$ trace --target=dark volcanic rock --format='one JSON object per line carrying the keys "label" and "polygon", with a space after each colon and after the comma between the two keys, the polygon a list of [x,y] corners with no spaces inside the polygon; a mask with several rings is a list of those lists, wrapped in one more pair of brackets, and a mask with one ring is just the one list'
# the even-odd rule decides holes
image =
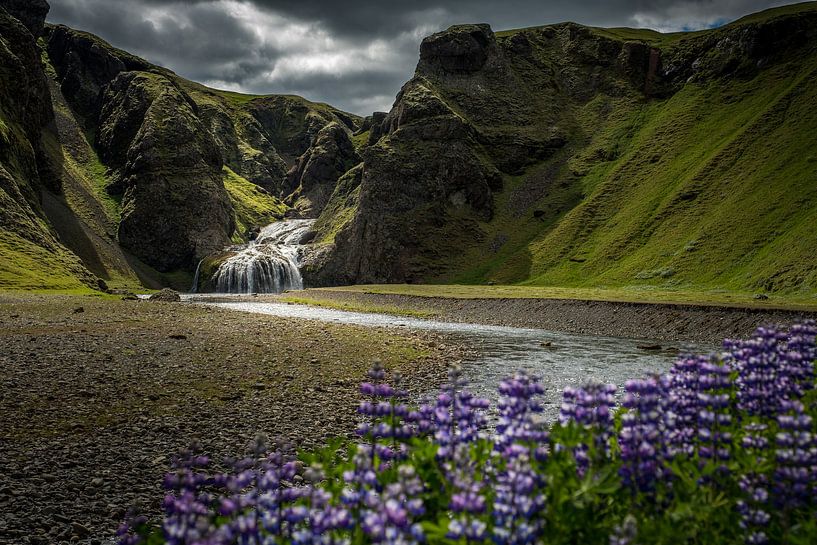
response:
{"label": "dark volcanic rock", "polygon": [[424,39],[421,44],[420,51],[420,64],[418,71],[427,72],[440,71],[448,73],[465,72],[475,72],[483,68],[489,56],[496,47],[494,35],[489,25],[485,24],[478,25],[458,25]]}
{"label": "dark volcanic rock", "polygon": [[[43,143],[43,135],[51,129],[54,116],[48,84],[40,59],[40,53],[30,28],[37,33],[47,10],[47,4],[38,2],[26,3],[5,1],[1,3],[0,16],[0,233],[5,243],[11,242],[13,248],[37,246],[49,254],[62,257],[68,271],[90,287],[96,287],[97,279],[61,245],[45,219],[41,204],[41,194],[44,189],[60,191],[60,183],[53,170]],[[9,15],[9,11],[23,18],[26,24]]]}
{"label": "dark volcanic rock", "polygon": [[[616,150],[596,144],[596,150],[585,149],[595,137],[592,115],[601,123],[615,115],[615,104],[640,104],[649,97],[668,97],[687,83],[725,77],[752,77],[767,62],[786,51],[815,41],[814,13],[732,25],[685,39],[651,42],[618,38],[620,34],[568,23],[494,34],[487,25],[457,25],[423,40],[415,76],[403,86],[389,114],[376,114],[365,122],[370,132],[356,184],[339,184],[316,226],[316,240],[328,243],[307,266],[308,281],[318,284],[382,282],[410,282],[446,278],[465,265],[457,260],[471,248],[486,256],[482,223],[490,220],[495,212],[494,197],[506,180],[514,182],[511,216],[541,218],[566,212],[583,198],[576,178],[585,175],[589,165],[615,159]],[[580,155],[573,178],[560,173]],[[567,193],[553,202],[544,201],[559,191]],[[549,210],[554,205],[565,209]]]}
{"label": "dark volcanic rock", "polygon": [[103,89],[120,73],[124,71],[153,69],[152,65],[139,58],[114,48],[94,35],[77,31],[61,25],[47,28],[48,53],[56,71],[62,92],[74,110],[85,119],[86,125],[94,126],[100,110]]}
{"label": "dark volcanic rock", "polygon": [[267,137],[282,157],[293,165],[297,158],[304,154],[314,142],[319,132],[329,123],[335,121],[351,130],[357,130],[361,119],[327,106],[317,108],[312,104],[302,98],[284,95],[275,95],[254,100],[248,105],[248,111],[260,124]]}
{"label": "dark volcanic rock", "polygon": [[284,193],[289,194],[288,201],[299,210],[302,216],[307,217],[317,216],[324,208],[335,188],[338,179],[347,171],[360,162],[360,158],[356,152],[350,138],[348,129],[337,122],[332,122],[319,131],[312,146],[300,157],[298,163],[287,173],[287,183],[284,188]]}
{"label": "dark volcanic rock", "polygon": [[38,37],[42,32],[44,26],[45,20],[50,8],[49,4],[44,0],[0,0],[0,8],[4,9],[11,15],[17,19],[30,31],[33,36]]}
{"label": "dark volcanic rock", "polygon": [[104,97],[97,140],[102,159],[119,170],[118,183],[111,189],[123,191],[123,211],[118,234],[121,244],[142,259],[162,271],[194,266],[194,262],[226,245],[235,227],[232,207],[221,180],[222,158],[218,146],[196,115],[196,106],[187,95],[163,75],[141,72],[127,72],[119,75],[108,87]]}
{"label": "dark volcanic rock", "polygon": [[0,103],[2,110],[0,121],[0,204],[0,225],[4,229],[9,229],[29,240],[40,243],[53,242],[53,237],[37,223],[41,214],[38,194],[41,184],[40,174],[41,158],[40,133],[53,118],[49,91],[33,36],[19,20],[0,9]]}
{"label": "dark volcanic rock", "polygon": [[[149,297],[149,301],[170,302],[180,302],[181,298],[179,294],[175,291],[171,289],[165,288]],[[170,338],[187,338],[183,336],[171,335]]]}
{"label": "dark volcanic rock", "polygon": [[244,113],[238,114],[229,111],[221,105],[207,103],[200,106],[198,115],[213,137],[224,157],[224,161],[232,170],[275,195],[280,193],[288,169],[287,165],[265,134],[259,122],[250,115]]}

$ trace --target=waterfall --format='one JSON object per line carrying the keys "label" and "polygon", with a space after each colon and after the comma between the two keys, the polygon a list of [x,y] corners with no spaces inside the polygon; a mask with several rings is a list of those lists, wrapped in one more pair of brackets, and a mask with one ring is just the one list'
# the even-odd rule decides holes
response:
{"label": "waterfall", "polygon": [[197,293],[200,273],[201,264],[203,263],[204,259],[203,257],[198,263],[195,272],[192,286],[190,292],[194,294]]}
{"label": "waterfall", "polygon": [[289,220],[273,223],[263,228],[256,239],[235,249],[236,253],[221,264],[212,279],[218,293],[280,293],[287,290],[304,288],[299,268],[301,251],[300,241],[309,230],[315,220]]}

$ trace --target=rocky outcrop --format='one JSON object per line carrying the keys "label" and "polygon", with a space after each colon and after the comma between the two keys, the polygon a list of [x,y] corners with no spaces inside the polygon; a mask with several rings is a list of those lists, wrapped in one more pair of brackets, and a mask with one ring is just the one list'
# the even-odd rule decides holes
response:
{"label": "rocky outcrop", "polygon": [[217,103],[203,103],[199,109],[199,116],[216,142],[224,157],[224,162],[234,171],[253,183],[273,194],[279,194],[288,169],[287,165],[275,148],[265,135],[259,122],[245,112],[234,112]]}
{"label": "rocky outcrop", "polygon": [[160,302],[180,302],[181,298],[178,292],[168,288],[164,288],[158,292],[151,295],[148,299],[149,301]]}
{"label": "rocky outcrop", "polygon": [[[95,36],[59,25],[47,29],[48,52],[63,96],[89,132],[96,135],[95,147],[111,178],[108,192],[124,197],[118,239],[124,247],[160,271],[193,267],[202,256],[224,247],[233,235],[233,212],[222,182],[222,165],[272,195],[286,197],[287,173],[301,155],[308,154],[322,129],[332,122],[350,132],[358,126],[360,119],[325,105],[314,104],[299,97],[279,96],[252,98],[210,89],[115,48]],[[315,188],[326,181],[315,180]]]}
{"label": "rocky outcrop", "polygon": [[[52,132],[53,116],[49,89],[34,36],[42,30],[48,6],[45,2],[0,0],[0,275],[14,287],[46,287],[62,281],[61,273],[72,276],[63,285],[98,287],[98,280],[61,243],[48,224],[41,205],[41,193],[48,190],[59,191],[60,187],[43,145],[43,134]],[[46,278],[34,276],[22,278],[35,264],[59,279],[52,283]]]}
{"label": "rocky outcrop", "polygon": [[266,136],[281,156],[289,165],[293,165],[309,148],[315,141],[319,132],[329,123],[336,122],[350,130],[355,131],[362,121],[359,117],[348,114],[326,105],[311,103],[299,97],[286,95],[277,95],[251,100],[246,109],[260,124]]}
{"label": "rocky outcrop", "polygon": [[46,0],[0,0],[0,6],[10,15],[22,23],[35,38],[40,36],[42,32],[47,14],[49,13],[50,7]]}
{"label": "rocky outcrop", "polygon": [[109,85],[104,95],[97,143],[102,159],[120,170],[114,188],[122,191],[122,215],[118,235],[121,244],[143,260],[161,271],[193,267],[199,259],[226,246],[235,227],[231,205],[221,179],[222,159],[219,147],[197,117],[195,102],[163,75],[141,72],[123,72]]}
{"label": "rocky outcrop", "polygon": [[[7,11],[20,15],[18,2],[4,2],[0,3],[0,98],[0,205],[0,227],[35,243],[51,246],[56,242],[47,229],[43,228],[38,194],[41,186],[39,167],[41,153],[40,134],[53,117],[46,79],[41,66],[34,38],[27,26]],[[37,21],[32,14],[28,14],[29,26],[37,27]]]}
{"label": "rocky outcrop", "polygon": [[[365,119],[363,127],[369,131],[368,146],[360,151],[364,163],[356,170],[359,183],[344,192],[340,183],[317,224],[317,240],[326,242],[308,272],[308,279],[316,284],[425,281],[449,278],[476,265],[470,254],[500,270],[498,254],[511,238],[518,247],[507,279],[524,280],[530,272],[531,256],[526,245],[583,200],[596,178],[584,185],[581,179],[618,159],[621,143],[631,137],[641,104],[668,99],[687,86],[725,78],[750,79],[780,60],[802,57],[816,41],[815,12],[806,8],[805,13],[756,16],[713,31],[681,37],[643,31],[598,29],[567,23],[494,34],[488,25],[458,25],[423,40],[415,76],[402,88],[391,111]],[[590,231],[577,222],[577,233],[565,240],[564,255],[571,256],[572,241]],[[508,218],[530,218],[531,225],[515,219],[530,235],[524,241]],[[509,192],[498,211],[496,196],[510,184]],[[662,156],[654,154],[647,164],[659,162]],[[587,215],[607,204],[589,206]],[[491,222],[499,215],[500,228]]]}
{"label": "rocky outcrop", "polygon": [[122,71],[147,70],[155,68],[144,60],[112,47],[104,41],[93,35],[71,29],[62,25],[47,27],[48,55],[56,71],[61,90],[71,106],[83,119],[87,127],[95,127],[100,110],[103,90]]}
{"label": "rocky outcrop", "polygon": [[284,193],[288,195],[288,203],[294,207],[305,217],[316,217],[324,208],[335,188],[340,177],[351,168],[359,163],[360,159],[349,136],[349,129],[335,121],[324,126],[316,135],[314,143],[310,147],[299,159],[297,164],[288,172]]}

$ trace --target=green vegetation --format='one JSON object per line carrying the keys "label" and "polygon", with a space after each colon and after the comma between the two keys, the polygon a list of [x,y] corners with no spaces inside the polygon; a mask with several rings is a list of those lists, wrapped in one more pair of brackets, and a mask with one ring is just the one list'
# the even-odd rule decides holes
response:
{"label": "green vegetation", "polygon": [[233,236],[234,242],[246,242],[249,231],[255,227],[261,227],[282,218],[287,206],[278,199],[267,192],[262,188],[250,182],[234,172],[226,165],[223,169],[224,176],[223,180],[235,212],[236,230]]}
{"label": "green vegetation", "polygon": [[65,293],[87,294],[95,292],[80,280],[82,276],[82,265],[74,255],[62,248],[51,249],[45,248],[6,230],[0,230],[0,290],[55,291]]}
{"label": "green vegetation", "polygon": [[[627,294],[626,299],[695,301],[723,303],[752,301],[753,294],[766,293],[784,305],[812,304],[817,296],[817,229],[817,155],[814,150],[817,121],[817,55],[813,49],[788,57],[750,77],[705,77],[688,83],[669,98],[614,97],[600,92],[588,103],[565,103],[559,122],[568,135],[568,146],[544,161],[527,168],[521,176],[506,176],[503,191],[495,196],[494,219],[480,224],[484,240],[476,245],[465,239],[451,272],[428,279],[432,282],[478,284],[495,283],[564,288]],[[631,29],[593,29],[613,39],[646,41],[667,49],[689,47],[677,38],[693,38],[697,33],[670,35]],[[771,11],[742,20],[754,22],[799,11],[817,9],[817,3]],[[518,194],[532,199],[520,208]]]}
{"label": "green vegetation", "polygon": [[372,305],[355,301],[337,301],[332,299],[309,296],[294,296],[284,295],[281,300],[288,303],[301,304],[346,311],[385,314],[423,318],[431,318],[435,316],[435,313],[430,311],[416,310],[387,305]]}
{"label": "green vegetation", "polygon": [[358,134],[354,134],[351,138],[352,142],[356,149],[360,149],[366,145],[367,145],[371,130],[366,131]]}
{"label": "green vegetation", "polygon": [[733,26],[742,24],[762,22],[772,17],[801,14],[807,12],[817,11],[817,2],[811,1],[801,2],[768,9],[751,14],[741,18],[726,26]]}
{"label": "green vegetation", "polygon": [[360,193],[360,180],[363,168],[360,164],[345,173],[338,181],[333,194],[324,210],[314,226],[320,237],[316,242],[321,243],[333,243],[337,234],[354,218]]}
{"label": "green vegetation", "polygon": [[619,302],[681,304],[698,304],[710,306],[724,306],[746,308],[775,309],[817,310],[817,296],[771,296],[766,300],[756,300],[754,294],[713,289],[708,291],[681,290],[631,287],[625,288],[582,288],[518,285],[501,285],[421,284],[384,284],[382,285],[362,285],[326,288],[316,288],[310,291],[343,292],[404,295],[419,297],[469,299],[501,299],[512,298],[531,299],[535,298],[548,299],[566,299]]}

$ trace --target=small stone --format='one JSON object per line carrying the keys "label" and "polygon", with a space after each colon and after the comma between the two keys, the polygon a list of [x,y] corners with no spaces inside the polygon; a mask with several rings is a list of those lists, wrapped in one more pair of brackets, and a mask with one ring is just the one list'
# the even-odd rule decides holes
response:
{"label": "small stone", "polygon": [[87,537],[91,533],[89,529],[80,523],[74,521],[71,525],[75,535],[82,537]]}
{"label": "small stone", "polygon": [[73,309],[73,312],[74,314],[83,313],[85,308],[80,306]]}
{"label": "small stone", "polygon": [[91,484],[92,486],[96,487],[100,487],[102,486],[104,482],[102,478],[97,477],[97,478],[92,479]]}

